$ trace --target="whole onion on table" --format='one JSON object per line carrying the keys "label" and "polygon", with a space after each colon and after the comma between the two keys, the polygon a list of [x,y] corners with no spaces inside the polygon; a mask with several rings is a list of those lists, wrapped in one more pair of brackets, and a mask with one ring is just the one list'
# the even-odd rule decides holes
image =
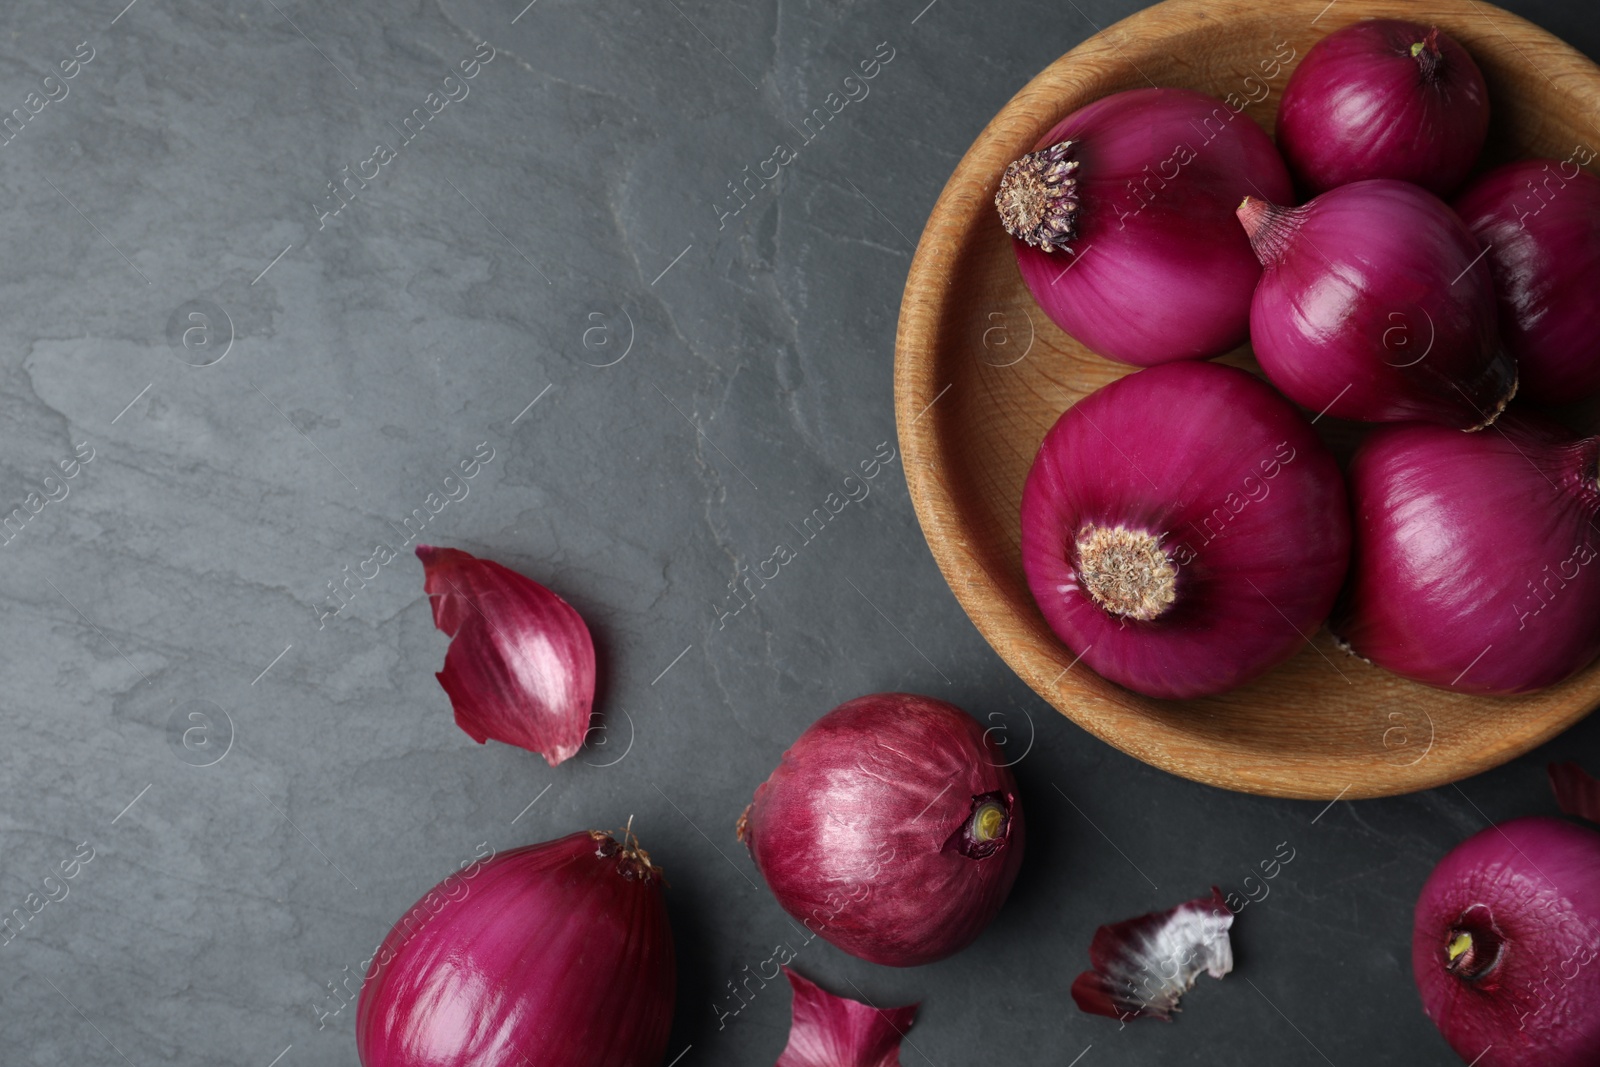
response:
{"label": "whole onion on table", "polygon": [[607,832],[589,831],[496,855],[468,876],[452,875],[405,914],[384,941],[359,998],[356,1047],[363,1067],[555,1067],[661,1067],[672,1019],[676,980],[674,948],[661,889],[662,875],[630,832],[620,842]]}
{"label": "whole onion on table", "polygon": [[1013,236],[1020,274],[1042,309],[1058,326],[1100,355],[1137,366],[1215,356],[1241,345],[1247,338],[1251,294],[1261,270],[1230,216],[1241,198],[1252,192],[1286,203],[1293,195],[1289,174],[1267,135],[1249,119],[1218,99],[1191,90],[1151,88],[1115,93],[1077,110],[1049,131],[1033,152],[1012,163],[1003,175],[995,202],[1005,229]]}
{"label": "whole onion on table", "polygon": [[1600,513],[1600,438],[1582,438],[1548,421],[1523,415],[1503,418],[1492,433],[1464,434],[1438,426],[1414,424],[1377,428],[1368,436],[1349,466],[1348,478],[1356,524],[1350,586],[1331,627],[1356,653],[1402,676],[1437,686],[1481,693],[1524,693],[1563,681],[1600,654],[1600,577],[1594,520]]}
{"label": "whole onion on table", "polygon": [[1085,663],[1106,678],[1151,697],[1188,698],[1220,693],[1257,676],[1288,657],[1318,628],[1333,604],[1348,562],[1349,529],[1345,491],[1335,460],[1303,417],[1264,382],[1240,370],[1208,363],[1178,363],[1140,371],[1098,390],[1066,411],[1046,436],[1029,473],[1023,493],[1021,551],[1029,588],[1051,628]]}
{"label": "whole onion on table", "polygon": [[1429,877],[1416,906],[1412,947],[1413,970],[1426,1012],[1464,1062],[1481,1067],[1595,1067],[1600,1058],[1600,831],[1556,818],[1539,816],[1516,819],[1482,831],[1449,852]]}
{"label": "whole onion on table", "polygon": [[1264,268],[1251,307],[1251,341],[1264,372],[1285,395],[1308,409],[1346,419],[1381,422],[1421,420],[1472,430],[1492,424],[1517,390],[1516,366],[1498,339],[1493,281],[1476,239],[1445,203],[1411,183],[1378,179],[1338,187],[1295,209],[1247,198],[1237,213]]}
{"label": "whole onion on table", "polygon": [[1453,193],[1471,170],[1486,140],[1490,104],[1483,76],[1467,51],[1441,30],[1397,19],[1370,19],[1330,33],[1310,49],[1289,80],[1278,110],[1276,140],[1299,184],[1313,195],[1363,179],[1384,178],[1411,181],[1442,197]]}
{"label": "whole onion on table", "polygon": [[909,694],[885,693],[849,700],[818,720],[790,747],[739,820],[739,834],[781,906],[810,931],[859,958],[890,966],[912,966],[939,960],[969,945],[995,917],[1010,891],[1023,857],[1024,823],[1013,777],[984,728],[964,711],[943,701]]}
{"label": "whole onion on table", "polygon": [[1517,362],[1522,395],[1539,404],[1564,404],[1583,400],[1600,390],[1600,300],[1596,299],[1595,280],[1600,274],[1600,179],[1579,167],[1574,159],[1519,161],[1495,169],[1473,183],[1456,201],[1456,210],[1484,248],[1499,299],[1499,327],[1506,346]]}

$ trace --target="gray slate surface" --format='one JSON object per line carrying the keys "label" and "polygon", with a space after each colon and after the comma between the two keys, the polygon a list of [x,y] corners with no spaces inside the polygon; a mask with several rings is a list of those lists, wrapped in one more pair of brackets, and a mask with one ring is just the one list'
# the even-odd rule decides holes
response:
{"label": "gray slate surface", "polygon": [[[773,1063],[786,1040],[789,995],[774,986],[718,1027],[728,982],[759,966],[789,927],[733,839],[733,820],[794,735],[836,702],[877,689],[925,691],[999,718],[1020,753],[1031,853],[1011,904],[976,947],[934,967],[888,971],[815,942],[795,966],[835,990],[924,1005],[905,1064],[1414,1064],[1455,1062],[1416,1003],[1408,963],[1410,905],[1436,858],[1489,820],[1551,809],[1541,768],[1552,757],[1600,761],[1600,720],[1461,788],[1332,808],[1223,793],[1151,770],[1089,737],[1037,700],[981,641],[940,578],[918,530],[897,461],[737,617],[716,621],[736,567],[759,561],[893,432],[890,351],[912,242],[953,165],[989,117],[1035,72],[1090,33],[1138,8],[1134,1],[738,3],[451,0],[316,5],[299,0],[26,1],[0,14],[0,110],[54,94],[0,152],[6,254],[0,265],[0,501],[8,512],[76,453],[92,455],[0,554],[4,658],[0,910],[16,908],[84,841],[94,857],[0,954],[0,1061],[8,1064],[352,1065],[353,1008],[318,1024],[331,984],[356,968],[404,909],[485,840],[500,849],[628,818],[668,870],[683,975],[672,1051],[681,1067]],[[430,518],[425,538],[496,558],[560,589],[592,622],[601,650],[607,741],[555,771],[527,752],[469,741],[432,676],[445,655],[409,554],[387,566],[335,617],[327,593],[485,441],[494,454],[466,495]],[[1241,881],[1285,840],[1297,857],[1236,926],[1237,974],[1195,989],[1179,1022],[1127,1027],[1076,1012],[1066,996],[1096,925]],[[894,53],[875,79],[737,216],[726,184],[752,170],[883,41]],[[485,41],[495,57],[335,216],[326,184],[359,165]],[[1595,55],[1600,25],[1583,4],[1513,0],[1507,5]],[[84,41],[73,79],[43,82]]]}

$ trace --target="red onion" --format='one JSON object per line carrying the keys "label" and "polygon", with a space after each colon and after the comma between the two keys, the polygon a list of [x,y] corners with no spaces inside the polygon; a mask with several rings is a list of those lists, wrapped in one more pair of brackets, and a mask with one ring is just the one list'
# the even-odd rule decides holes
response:
{"label": "red onion", "polygon": [[1025,827],[1013,777],[983,727],[961,709],[933,698],[885,692],[848,701],[822,717],[795,741],[739,820],[739,833],[781,906],[809,929],[854,956],[888,966],[913,966],[945,958],[971,943],[996,915],[1010,891],[1022,859]]}
{"label": "red onion", "polygon": [[1600,581],[1592,523],[1600,508],[1600,484],[1596,484],[1600,438],[1581,439],[1555,424],[1525,416],[1502,418],[1497,432],[1467,435],[1422,423],[1380,428],[1369,434],[1347,471],[1355,521],[1351,585],[1331,628],[1358,654],[1398,674],[1436,686],[1483,693],[1525,692],[1561,682],[1600,654]]}
{"label": "red onion", "polygon": [[1600,303],[1595,300],[1593,279],[1600,270],[1600,179],[1580,168],[1573,157],[1565,161],[1537,160],[1512,163],[1493,170],[1471,185],[1456,202],[1457,211],[1485,249],[1499,299],[1499,326],[1506,346],[1517,360],[1522,395],[1539,404],[1573,403],[1600,391]]}
{"label": "red onion", "polygon": [[1564,813],[1600,824],[1600,782],[1586,772],[1575,761],[1559,764],[1549,764],[1548,773],[1558,806]]}
{"label": "red onion", "polygon": [[1242,344],[1247,338],[1250,295],[1261,270],[1229,218],[1241,197],[1251,192],[1287,202],[1293,195],[1288,173],[1266,133],[1222,100],[1189,90],[1152,88],[1120,92],[1085,106],[1059,122],[1028,155],[1008,166],[995,199],[1004,226],[1013,238],[1021,276],[1046,314],[1071,336],[1103,356],[1139,366],[1218,355]]}
{"label": "red onion", "polygon": [[1284,208],[1248,197],[1237,212],[1264,267],[1251,308],[1251,341],[1262,368],[1283,393],[1304,407],[1341,418],[1377,422],[1425,420],[1468,430],[1490,424],[1516,391],[1516,367],[1498,342],[1493,282],[1476,240],[1447,205],[1422,189],[1401,181],[1371,180],[1337,188],[1298,208]]}
{"label": "red onion", "polygon": [[832,995],[787,967],[783,968],[793,988],[791,1028],[787,1045],[775,1067],[900,1067],[899,1047],[916,1016],[919,1005],[885,1009]]}
{"label": "red onion", "polygon": [[1462,1060],[1480,1067],[1591,1067],[1600,1062],[1600,890],[1600,832],[1555,818],[1529,816],[1486,829],[1459,845],[1442,860],[1426,882],[1416,907],[1412,947],[1414,973],[1426,1012]]}
{"label": "red onion", "polygon": [[1371,19],[1331,33],[1310,49],[1288,82],[1277,114],[1277,143],[1302,187],[1313,195],[1364,179],[1383,178],[1410,181],[1444,197],[1455,191],[1468,174],[1484,145],[1489,119],[1489,100],[1483,77],[1468,52],[1440,30],[1396,19]]}
{"label": "red onion", "polygon": [[588,732],[595,686],[595,659],[592,638],[581,616],[561,598],[542,585],[491,561],[481,560],[461,550],[418,545],[415,552],[425,567],[425,585],[437,628],[453,638],[438,680],[452,701],[457,724],[481,745],[489,738],[543,754],[552,767],[575,754]]}
{"label": "red onion", "polygon": [[1232,971],[1233,957],[1228,933],[1235,919],[1218,888],[1213,886],[1212,895],[1183,903],[1168,911],[1152,913],[1097,928],[1090,946],[1091,970],[1079,974],[1071,988],[1071,995],[1081,1011],[1119,1019],[1156,1018],[1169,1022],[1183,994],[1190,990],[1201,972],[1219,979]]}
{"label": "red onion", "polygon": [[661,1067],[671,1026],[676,978],[673,943],[661,889],[662,875],[629,832],[621,844],[608,833],[589,831],[498,855],[467,880],[448,878],[402,917],[383,944],[360,995],[357,1018],[357,1050],[363,1067],[566,1067]]}
{"label": "red onion", "polygon": [[1184,698],[1219,693],[1258,675],[1289,656],[1320,625],[1334,601],[1347,565],[1349,536],[1345,493],[1335,460],[1299,413],[1263,382],[1238,369],[1206,363],[1180,363],[1144,370],[1101,388],[1065,412],[1045,437],[1023,490],[1021,556],[1030,588],[1050,627],[1085,663],[1110,680],[1150,696]]}

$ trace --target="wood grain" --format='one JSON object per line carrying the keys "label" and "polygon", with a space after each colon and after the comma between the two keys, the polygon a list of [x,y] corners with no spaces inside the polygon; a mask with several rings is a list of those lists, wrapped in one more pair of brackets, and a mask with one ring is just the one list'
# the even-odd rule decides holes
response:
{"label": "wood grain", "polygon": [[[1566,159],[1579,144],[1600,151],[1600,68],[1558,39],[1501,9],[1473,0],[1334,0],[1167,0],[1101,32],[1048,67],[1003,107],[960,162],[931,214],[909,273],[898,326],[895,384],[897,423],[912,500],[933,554],[960,603],[992,646],[1037,693],[1089,732],[1149,764],[1201,782],[1252,793],[1299,798],[1371,797],[1437,786],[1494,767],[1555,736],[1600,703],[1600,664],[1556,688],[1518,699],[1477,697],[1416,685],[1340,652],[1325,630],[1314,635],[1291,661],[1249,685],[1212,699],[1175,703],[1144,698],[1099,678],[1053,635],[1030,597],[1020,562],[1018,512],[1024,479],[1039,441],[1061,412],[1085,394],[1135,369],[1094,357],[1051,323],[1027,294],[991,205],[1000,173],[1066,114],[1110,92],[1155,84],[1250,100],[1246,114],[1269,132],[1292,67],[1322,35],[1366,17],[1391,16],[1439,25],[1471,51],[1488,81],[1494,113],[1484,165],[1532,155]],[[1347,452],[1359,430],[1321,422],[1337,451]],[[1285,41],[1296,56],[1273,77],[1267,75]],[[1223,361],[1254,369],[1248,347]]]}

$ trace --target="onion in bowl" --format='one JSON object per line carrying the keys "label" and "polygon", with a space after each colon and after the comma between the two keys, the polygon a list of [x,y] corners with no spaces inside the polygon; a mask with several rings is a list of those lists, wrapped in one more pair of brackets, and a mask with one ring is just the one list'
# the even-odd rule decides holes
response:
{"label": "onion in bowl", "polygon": [[1241,345],[1247,339],[1251,294],[1261,270],[1230,217],[1240,198],[1251,193],[1287,202],[1293,193],[1288,173],[1270,139],[1252,120],[1218,99],[1190,90],[1149,88],[1115,93],[1085,106],[1059,122],[1030,153],[1007,167],[995,199],[1003,226],[1012,236],[1021,276],[1041,308],[1056,324],[1097,354],[1135,366],[1213,357]]}
{"label": "onion in bowl", "polygon": [[1379,422],[1422,420],[1469,430],[1490,426],[1517,391],[1516,365],[1498,339],[1493,281],[1476,239],[1446,204],[1412,183],[1376,178],[1337,188],[1297,208],[1285,208],[1247,197],[1237,213],[1264,268],[1251,308],[1251,340],[1262,370],[1285,395],[1310,410],[1352,420]]}
{"label": "onion in bowl", "polygon": [[1349,560],[1349,526],[1345,490],[1336,462],[1303,417],[1265,382],[1234,368],[1205,363],[1179,363],[1140,371],[1100,389],[1066,411],[1044,438],[1023,493],[1021,552],[1029,587],[1052,630],[1089,666],[1108,679],[1151,697],[1187,698],[1218,694],[1257,676],[1288,657],[1317,629],[1333,604]]}
{"label": "onion in bowl", "polygon": [[1594,279],[1600,272],[1600,179],[1579,167],[1574,158],[1565,161],[1527,160],[1500,166],[1474,182],[1455,202],[1456,211],[1484,248],[1499,300],[1499,329],[1509,351],[1517,361],[1521,393],[1539,404],[1565,404],[1583,400],[1600,390],[1600,300],[1596,300]]}
{"label": "onion in bowl", "polygon": [[1442,197],[1451,195],[1466,177],[1484,146],[1491,108],[1483,76],[1468,52],[1441,30],[1398,19],[1368,19],[1329,34],[1310,49],[1288,82],[1276,117],[1277,142],[1298,182],[1312,196],[1360,180],[1383,178],[1410,181]]}
{"label": "onion in bowl", "polygon": [[1347,470],[1355,522],[1351,581],[1331,626],[1355,653],[1397,674],[1438,687],[1493,694],[1530,692],[1565,680],[1600,655],[1600,577],[1594,521],[1600,514],[1600,438],[1583,438],[1551,422],[1522,414],[1503,418],[1493,431],[1468,435],[1423,423],[1379,427],[1366,438]]}

